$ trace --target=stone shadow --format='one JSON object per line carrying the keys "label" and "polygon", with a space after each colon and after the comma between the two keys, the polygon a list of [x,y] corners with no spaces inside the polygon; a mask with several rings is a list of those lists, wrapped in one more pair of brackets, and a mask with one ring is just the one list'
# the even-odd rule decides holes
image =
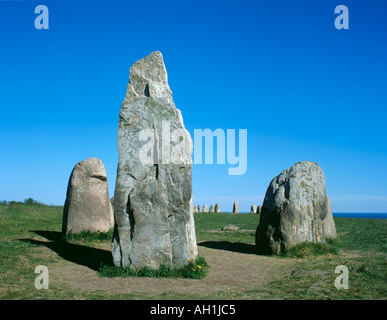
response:
{"label": "stone shadow", "polygon": [[198,242],[198,246],[201,246],[214,249],[221,250],[229,251],[248,254],[256,254],[256,249],[255,245],[251,244],[234,242],[224,241],[203,241],[199,243]]}
{"label": "stone shadow", "polygon": [[113,265],[112,259],[112,255],[110,251],[67,242],[63,237],[61,232],[47,231],[38,230],[36,231],[30,231],[45,238],[50,241],[42,241],[34,239],[19,239],[19,240],[36,245],[44,246],[57,253],[61,257],[66,260],[77,264],[85,266],[95,271],[99,270],[101,263]]}

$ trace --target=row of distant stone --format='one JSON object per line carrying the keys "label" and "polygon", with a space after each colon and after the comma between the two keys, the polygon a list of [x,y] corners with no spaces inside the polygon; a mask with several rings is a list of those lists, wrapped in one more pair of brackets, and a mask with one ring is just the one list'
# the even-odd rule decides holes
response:
{"label": "row of distant stone", "polygon": [[[200,205],[194,206],[194,213],[220,213],[220,207],[218,203],[216,203],[214,207],[214,205],[210,205],[209,209],[207,205],[208,204],[204,204],[202,209]],[[260,214],[263,207],[259,205],[257,206],[253,204],[250,209],[250,214]],[[233,213],[239,213],[239,205],[238,201],[235,201],[233,205]]]}

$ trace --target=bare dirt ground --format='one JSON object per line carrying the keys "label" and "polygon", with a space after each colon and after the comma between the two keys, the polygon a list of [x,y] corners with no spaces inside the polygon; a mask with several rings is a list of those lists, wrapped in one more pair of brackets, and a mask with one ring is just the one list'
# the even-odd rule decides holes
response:
{"label": "bare dirt ground", "polygon": [[[236,296],[243,299],[256,298],[263,296],[264,288],[269,282],[287,275],[292,271],[297,261],[292,259],[279,259],[251,254],[252,244],[240,244],[225,242],[207,241],[198,244],[199,255],[205,258],[210,267],[209,274],[202,280],[182,279],[140,278],[113,278],[99,277],[95,268],[90,268],[87,263],[77,263],[63,258],[48,266],[50,273],[50,282],[57,284],[70,290],[94,291],[105,292],[111,294],[133,294],[141,298],[158,298],[169,295],[173,297],[187,296],[216,298]],[[109,245],[104,244],[102,249],[109,253]],[[52,250],[50,255],[56,255]],[[45,252],[50,248],[44,248]]]}

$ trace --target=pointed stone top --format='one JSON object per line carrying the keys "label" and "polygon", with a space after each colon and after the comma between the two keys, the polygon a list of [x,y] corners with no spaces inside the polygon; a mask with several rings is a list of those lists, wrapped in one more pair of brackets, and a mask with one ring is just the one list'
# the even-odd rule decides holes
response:
{"label": "pointed stone top", "polygon": [[130,83],[134,82],[140,78],[143,80],[150,82],[160,82],[167,83],[167,74],[162,55],[160,51],[156,51],[143,58],[135,62],[130,69]]}
{"label": "pointed stone top", "polygon": [[143,58],[135,62],[130,69],[129,83],[136,94],[154,98],[166,100],[168,101],[172,99],[172,93],[169,87],[167,72],[164,63],[163,57],[160,51],[156,51]]}

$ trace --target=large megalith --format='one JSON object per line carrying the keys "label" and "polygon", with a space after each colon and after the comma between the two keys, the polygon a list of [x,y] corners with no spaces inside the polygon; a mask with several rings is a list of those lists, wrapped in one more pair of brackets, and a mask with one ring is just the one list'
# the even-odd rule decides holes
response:
{"label": "large megalith", "polygon": [[318,164],[314,162],[303,161],[297,163],[290,168],[285,170],[271,181],[266,193],[262,207],[260,221],[256,233],[256,246],[258,253],[268,254],[275,253],[286,252],[292,247],[302,242],[323,243],[328,239],[336,238],[336,230],[332,215],[331,205],[326,192],[325,176],[322,170]]}
{"label": "large megalith", "polygon": [[134,63],[130,70],[129,82],[125,98],[120,110],[117,142],[119,155],[116,185],[114,198],[115,230],[112,242],[112,252],[114,265],[137,270],[145,267],[156,269],[162,264],[177,268],[187,265],[190,259],[195,259],[197,255],[197,248],[193,212],[192,189],[192,153],[193,147],[191,137],[185,128],[180,110],[175,107],[169,85],[162,55],[160,52],[154,52],[146,57]]}
{"label": "large megalith", "polygon": [[64,208],[63,217],[62,232],[65,234],[73,233],[74,234],[84,231],[97,232],[108,232],[113,226],[113,214],[109,196],[107,177],[105,169],[102,161],[96,158],[89,158],[76,164],[70,176],[67,189],[67,193]]}

